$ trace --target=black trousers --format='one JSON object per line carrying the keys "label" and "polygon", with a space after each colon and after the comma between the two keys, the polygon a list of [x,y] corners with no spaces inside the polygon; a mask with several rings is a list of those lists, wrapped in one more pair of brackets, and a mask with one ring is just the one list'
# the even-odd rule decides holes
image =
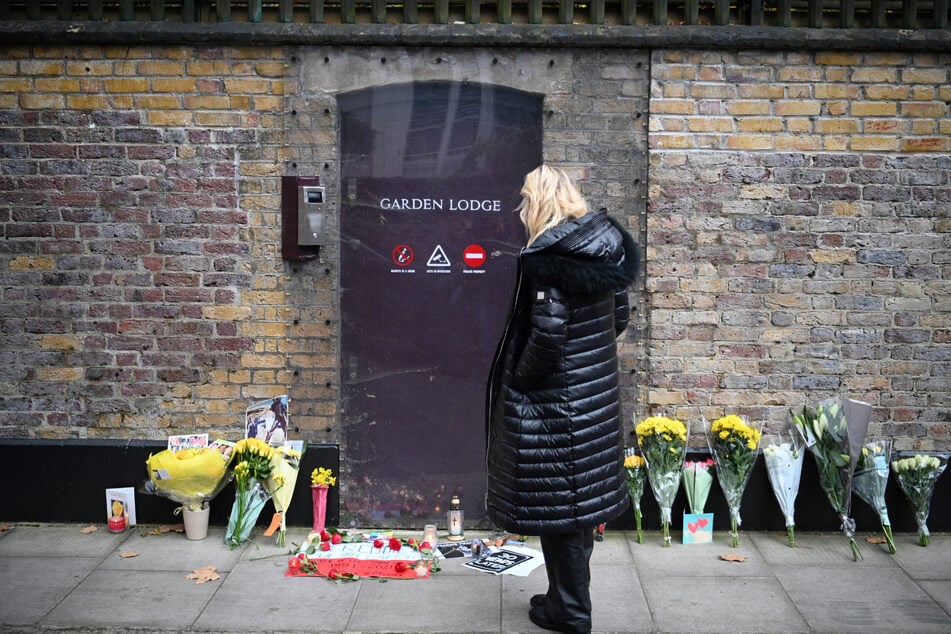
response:
{"label": "black trousers", "polygon": [[593,529],[585,529],[576,533],[539,536],[544,557],[549,584],[545,612],[548,619],[563,626],[568,630],[581,633],[591,632],[590,568],[589,564],[594,545]]}

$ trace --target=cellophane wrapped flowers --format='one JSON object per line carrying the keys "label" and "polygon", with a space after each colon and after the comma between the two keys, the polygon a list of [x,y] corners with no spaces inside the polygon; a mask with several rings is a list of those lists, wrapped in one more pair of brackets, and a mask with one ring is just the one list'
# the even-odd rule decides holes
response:
{"label": "cellophane wrapped flowers", "polygon": [[286,512],[291,502],[296,486],[300,463],[301,453],[289,446],[285,445],[274,450],[270,461],[271,467],[270,472],[265,482],[265,487],[272,498],[275,510],[280,516],[280,525],[276,534],[275,543],[280,546],[286,545]]}
{"label": "cellophane wrapped flowers", "polygon": [[636,426],[636,435],[647,466],[647,477],[660,510],[664,547],[670,547],[670,528],[673,502],[679,489],[682,473],[682,465],[686,451],[688,434],[686,425],[678,420],[661,416],[654,416],[646,419]]}
{"label": "cellophane wrapped flowers", "polygon": [[717,465],[717,475],[728,504],[731,524],[731,543],[734,548],[739,545],[740,507],[744,491],[756,460],[761,434],[759,429],[748,424],[740,417],[735,415],[728,415],[714,421],[711,426],[707,435],[708,443]]}
{"label": "cellophane wrapped flowers", "polygon": [[244,438],[236,444],[233,458],[236,495],[225,536],[225,542],[232,550],[248,539],[264,505],[270,497],[265,482],[270,475],[274,450],[265,442],[256,438]]}
{"label": "cellophane wrapped flowers", "polygon": [[862,558],[855,540],[855,521],[850,517],[852,481],[858,455],[864,442],[871,413],[871,405],[848,399],[834,399],[821,403],[813,413],[804,407],[801,414],[793,414],[793,420],[804,439],[816,462],[820,485],[841,522],[841,529],[849,541],[854,562]]}
{"label": "cellophane wrapped flowers", "polygon": [[627,483],[633,509],[635,515],[636,537],[637,543],[642,544],[644,540],[642,526],[642,514],[640,503],[644,490],[646,475],[646,463],[643,457],[636,454],[634,448],[628,448],[625,452],[624,466],[627,474]]}
{"label": "cellophane wrapped flowers", "polygon": [[147,461],[147,470],[150,477],[146,491],[169,498],[191,511],[198,511],[205,507],[229,481],[229,459],[216,449],[202,447],[182,449],[177,451],[165,450],[151,455]]}
{"label": "cellophane wrapped flowers", "polygon": [[860,498],[874,509],[879,516],[881,524],[886,540],[889,552],[894,554],[896,550],[885,500],[885,492],[889,475],[889,466],[891,451],[891,442],[887,440],[866,442],[858,456],[858,462],[853,478],[853,489]]}
{"label": "cellophane wrapped flowers", "polygon": [[715,465],[715,461],[709,458],[701,461],[688,461],[683,464],[683,474],[682,479],[683,487],[687,497],[688,508],[692,514],[702,514],[713,482],[713,477],[711,470]]}
{"label": "cellophane wrapped flowers", "polygon": [[892,468],[900,488],[912,507],[918,528],[920,546],[928,546],[930,541],[927,521],[930,511],[930,506],[935,484],[937,480],[945,470],[948,462],[947,456],[918,454],[892,462]]}
{"label": "cellophane wrapped flowers", "polygon": [[786,437],[782,436],[771,437],[763,440],[763,453],[769,480],[776,499],[784,516],[789,546],[795,548],[795,502],[799,491],[804,454],[801,438],[796,435],[791,434]]}

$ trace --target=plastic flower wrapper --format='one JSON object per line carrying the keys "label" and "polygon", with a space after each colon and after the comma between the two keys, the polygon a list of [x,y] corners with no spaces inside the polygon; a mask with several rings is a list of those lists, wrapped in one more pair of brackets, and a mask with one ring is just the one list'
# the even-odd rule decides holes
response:
{"label": "plastic flower wrapper", "polygon": [[935,483],[947,466],[948,456],[917,454],[892,462],[892,468],[900,488],[912,507],[918,527],[919,541],[920,546],[928,546],[930,541],[927,523]]}
{"label": "plastic flower wrapper", "polygon": [[627,448],[625,452],[624,466],[627,473],[627,483],[630,496],[635,515],[636,533],[636,537],[637,543],[642,544],[644,540],[642,526],[642,514],[640,503],[644,490],[646,475],[646,463],[643,457],[637,455],[634,448]]}
{"label": "plastic flower wrapper", "polygon": [[702,514],[713,482],[713,475],[709,470],[715,466],[715,461],[711,459],[700,461],[688,461],[683,464],[682,484],[687,497],[688,505],[692,514]]}
{"label": "plastic flower wrapper", "polygon": [[891,442],[887,440],[866,442],[858,456],[857,466],[853,476],[853,489],[857,495],[878,513],[886,540],[889,552],[894,554],[896,550],[885,500],[885,492],[889,475],[889,466],[891,451]]}
{"label": "plastic flower wrapper", "polygon": [[734,548],[739,545],[739,528],[741,524],[740,509],[743,495],[757,457],[761,433],[758,426],[752,426],[736,415],[728,415],[714,421],[707,432],[707,441],[716,462],[718,479],[728,504],[731,524],[731,543]]}
{"label": "plastic flower wrapper", "polygon": [[[276,513],[279,517],[279,527],[275,541],[278,546],[285,546],[286,536],[286,512],[291,502],[294,492],[298,475],[301,453],[287,445],[274,450],[271,460],[271,468],[269,476],[265,482],[265,486],[273,501]],[[270,536],[272,528],[264,534]]]}
{"label": "plastic flower wrapper", "polygon": [[688,433],[686,425],[678,420],[660,416],[647,418],[636,426],[636,435],[646,463],[647,477],[660,510],[664,547],[670,547],[670,527],[673,502],[679,489],[682,473],[682,464],[685,457]]}
{"label": "plastic flower wrapper", "polygon": [[814,413],[804,407],[801,414],[793,414],[793,420],[806,443],[816,462],[820,485],[841,522],[841,529],[849,541],[854,562],[862,558],[855,540],[855,522],[850,516],[852,480],[858,455],[864,442],[871,413],[871,405],[850,399],[831,399],[820,404]]}
{"label": "plastic flower wrapper", "polygon": [[801,438],[794,434],[789,434],[788,439],[784,436],[775,436],[763,439],[763,452],[768,478],[777,501],[784,516],[788,539],[790,547],[795,547],[795,521],[794,517],[795,503],[800,486],[802,467],[805,453]]}
{"label": "plastic flower wrapper", "polygon": [[144,491],[171,499],[189,510],[199,511],[206,506],[228,482],[230,475],[228,471],[229,459],[216,449],[206,447],[183,449],[176,451],[166,450],[150,455],[146,463],[150,480],[145,483]]}
{"label": "plastic flower wrapper", "polygon": [[244,438],[236,444],[233,458],[236,495],[225,536],[225,542],[232,550],[247,540],[264,505],[270,497],[265,483],[270,475],[274,450],[265,442],[256,438]]}

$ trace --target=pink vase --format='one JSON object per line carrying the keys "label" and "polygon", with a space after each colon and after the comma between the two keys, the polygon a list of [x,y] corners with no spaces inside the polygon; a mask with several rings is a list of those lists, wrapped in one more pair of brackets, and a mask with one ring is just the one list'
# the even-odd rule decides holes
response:
{"label": "pink vase", "polygon": [[325,485],[312,485],[313,513],[313,532],[319,532],[324,530],[325,526],[326,516],[327,496],[329,487]]}

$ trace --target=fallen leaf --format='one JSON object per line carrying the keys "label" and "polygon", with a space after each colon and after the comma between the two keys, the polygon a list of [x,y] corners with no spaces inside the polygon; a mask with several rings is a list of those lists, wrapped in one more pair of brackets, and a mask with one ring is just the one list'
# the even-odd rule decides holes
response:
{"label": "fallen leaf", "polygon": [[865,542],[872,544],[880,544],[887,543],[887,539],[882,536],[871,536],[866,538]]}
{"label": "fallen leaf", "polygon": [[720,557],[721,560],[733,562],[745,562],[747,558],[745,556],[734,554],[721,554]]}
{"label": "fallen leaf", "polygon": [[85,527],[81,530],[81,534],[89,534],[98,530],[98,526],[91,526],[93,525]]}
{"label": "fallen leaf", "polygon": [[184,577],[187,579],[195,579],[197,584],[202,584],[210,581],[217,580],[221,578],[216,571],[216,566],[210,565],[205,567],[196,569]]}
{"label": "fallen leaf", "polygon": [[0,533],[9,531],[12,527],[9,526],[5,524],[1,524],[3,525],[0,525]]}
{"label": "fallen leaf", "polygon": [[138,553],[135,551],[127,551],[119,554],[120,559],[121,558],[128,558],[137,557]]}

